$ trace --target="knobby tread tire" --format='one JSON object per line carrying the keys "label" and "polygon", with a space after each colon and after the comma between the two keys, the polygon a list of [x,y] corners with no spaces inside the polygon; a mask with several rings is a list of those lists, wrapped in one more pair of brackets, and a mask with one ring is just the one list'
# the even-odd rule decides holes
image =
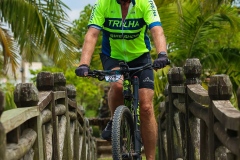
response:
{"label": "knobby tread tire", "polygon": [[130,130],[131,137],[133,138],[134,134],[133,121],[132,113],[130,112],[129,108],[123,105],[122,105],[118,107],[117,108],[114,113],[112,127],[112,150],[113,160],[122,160],[122,155],[121,146],[122,148],[120,141],[121,133],[121,129],[123,129],[121,123],[124,118],[127,122],[129,126]]}

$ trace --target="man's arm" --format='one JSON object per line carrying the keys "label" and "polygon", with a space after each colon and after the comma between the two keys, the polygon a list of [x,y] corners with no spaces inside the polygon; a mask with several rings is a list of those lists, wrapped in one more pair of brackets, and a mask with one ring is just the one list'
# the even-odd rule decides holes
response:
{"label": "man's arm", "polygon": [[82,49],[81,60],[80,58],[80,63],[79,65],[85,64],[89,66],[91,61],[92,56],[95,48],[95,46],[97,42],[99,33],[100,33],[100,30],[96,29],[97,28],[90,27],[87,32],[85,36],[83,45]]}
{"label": "man's arm", "polygon": [[166,41],[163,29],[161,26],[156,26],[152,28],[151,27],[150,31],[152,35],[155,47],[156,47],[156,52],[159,53],[163,51],[167,53]]}

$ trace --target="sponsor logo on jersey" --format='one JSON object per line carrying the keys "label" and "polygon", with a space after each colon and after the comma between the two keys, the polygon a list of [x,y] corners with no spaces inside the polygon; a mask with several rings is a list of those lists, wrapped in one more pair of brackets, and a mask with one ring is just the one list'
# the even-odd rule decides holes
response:
{"label": "sponsor logo on jersey", "polygon": [[136,32],[138,33],[123,33],[125,34],[121,33],[109,33],[109,37],[113,39],[122,39],[129,40],[134,39],[138,37],[139,37],[140,33],[141,32]]}
{"label": "sponsor logo on jersey", "polygon": [[150,3],[151,9],[154,16],[157,16],[157,10],[153,0],[149,0],[148,2]]}
{"label": "sponsor logo on jersey", "polygon": [[123,22],[121,18],[106,18],[105,20],[104,27],[111,29],[122,30],[122,29],[127,30],[135,30],[140,29],[146,24],[143,19],[144,18],[136,19],[127,19],[124,21]]}

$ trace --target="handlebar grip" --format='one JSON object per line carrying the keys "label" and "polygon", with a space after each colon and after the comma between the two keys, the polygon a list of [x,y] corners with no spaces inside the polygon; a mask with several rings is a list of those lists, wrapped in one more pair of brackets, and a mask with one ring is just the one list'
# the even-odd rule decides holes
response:
{"label": "handlebar grip", "polygon": [[[166,66],[162,67],[152,65],[152,68],[155,69],[160,69],[165,67]],[[167,61],[166,65],[172,64],[171,63],[171,62],[168,58]]]}

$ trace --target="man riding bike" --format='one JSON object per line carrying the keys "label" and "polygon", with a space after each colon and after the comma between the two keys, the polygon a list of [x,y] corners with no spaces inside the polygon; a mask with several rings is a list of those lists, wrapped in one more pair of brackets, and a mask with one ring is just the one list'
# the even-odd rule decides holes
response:
{"label": "man riding bike", "polygon": [[[75,71],[78,76],[87,76],[91,60],[100,31],[103,32],[102,47],[100,56],[104,70],[110,70],[119,69],[119,62],[124,61],[128,63],[129,67],[134,67],[141,66],[147,63],[151,63],[150,51],[151,49],[150,39],[147,35],[147,30],[149,29],[151,33],[158,57],[153,63],[154,67],[158,68],[162,68],[166,66],[168,61],[166,43],[165,37],[158,12],[155,4],[153,0],[98,0],[93,7],[88,26],[89,28],[85,36],[79,67]],[[157,124],[155,119],[153,106],[154,88],[154,78],[152,69],[147,69],[136,74],[139,78],[139,98],[140,112],[141,134],[145,153],[147,160],[154,160],[157,140]],[[121,81],[110,83],[110,89],[108,95],[108,103],[112,117],[115,110],[118,106],[123,104],[122,87]],[[102,132],[102,138],[109,140],[111,139],[111,120]]]}

